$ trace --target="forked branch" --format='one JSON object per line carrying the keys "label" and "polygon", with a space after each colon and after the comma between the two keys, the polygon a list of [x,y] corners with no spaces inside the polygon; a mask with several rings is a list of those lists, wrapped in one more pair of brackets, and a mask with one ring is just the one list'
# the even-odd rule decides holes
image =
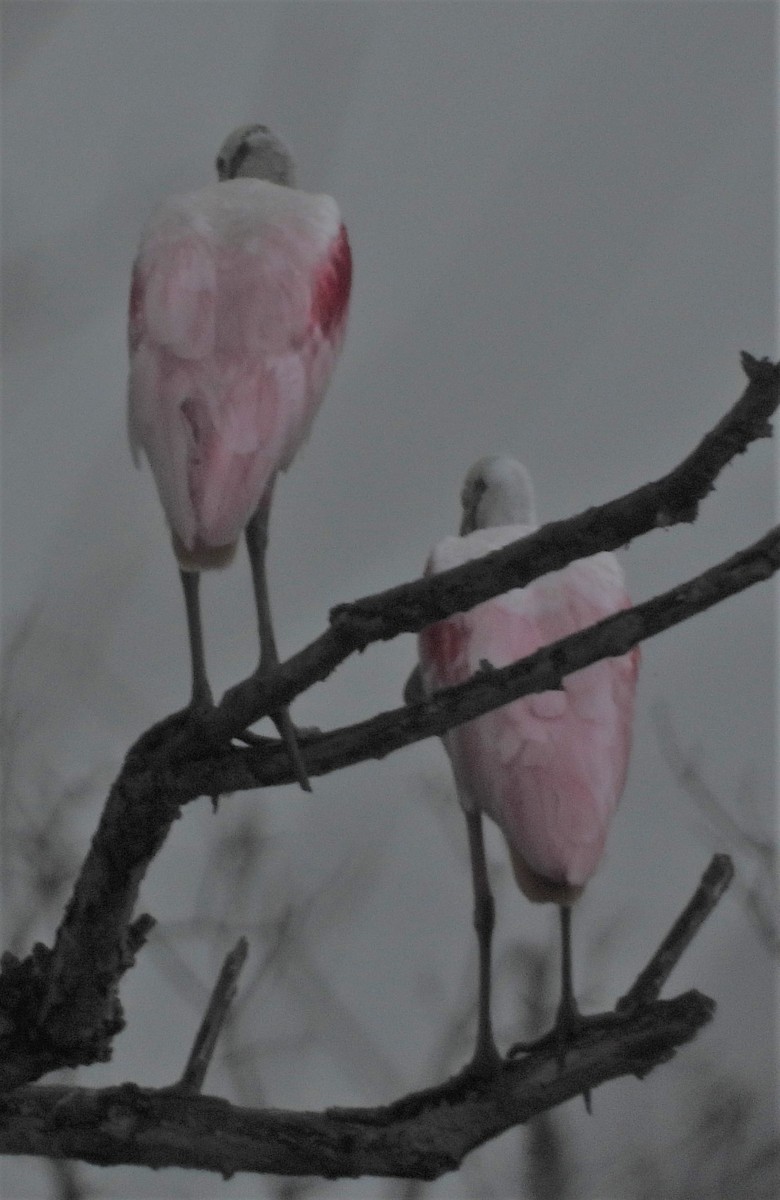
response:
{"label": "forked branch", "polygon": [[[431,1179],[458,1168],[465,1156],[477,1146],[582,1092],[624,1075],[642,1076],[669,1059],[713,1017],[715,1002],[693,990],[668,1001],[645,1000],[654,990],[641,981],[660,979],[657,953],[629,992],[635,1000],[625,1009],[618,1008],[573,1038],[562,1069],[554,1046],[505,1063],[492,1078],[475,1078],[464,1072],[441,1084],[377,1108],[332,1108],[320,1113],[248,1109],[211,1096],[189,1095],[177,1089],[148,1089],[129,1084],[113,1088],[24,1087],[0,1098],[0,1153],[72,1158],[102,1165],[130,1164],[186,1167],[214,1171],[228,1177],[237,1171],[320,1176],[335,1178],[365,1175]],[[720,898],[732,875],[730,859],[716,855],[693,898],[662,945],[664,978]]]}
{"label": "forked branch", "polygon": [[685,459],[666,475],[619,498],[562,521],[548,523],[532,535],[477,560],[332,609],[329,629],[283,664],[262,685],[252,677],[231,690],[204,723],[164,746],[164,761],[193,752],[209,735],[221,739],[237,734],[281,704],[288,704],[298,695],[330,675],[351,653],[364,650],[369,644],[419,630],[429,624],[540,577],[598,551],[618,549],[652,530],[695,520],[700,502],[708,495],[722,469],[755,440],[771,436],[770,420],[780,402],[780,365],[742,353],[742,364],[749,381],[743,395]]}
{"label": "forked branch", "polygon": [[[705,572],[668,591],[543,648],[524,659],[503,668],[482,670],[463,684],[442,691],[414,705],[395,708],[364,721],[302,740],[302,750],[309,777],[327,774],[362,761],[378,759],[416,741],[440,735],[455,726],[525,695],[560,688],[566,676],[606,657],[619,656],[641,642],[770,577],[780,569],[780,525],[751,546]],[[198,795],[237,791],[291,782],[295,780],[286,752],[279,742],[270,740],[267,745],[240,747],[230,745],[179,768],[175,775],[183,802]]]}
{"label": "forked branch", "polygon": [[[767,361],[742,356],[749,384],[733,408],[678,467],[660,480],[574,518],[546,526],[531,537],[474,563],[335,609],[327,632],[280,667],[262,690],[249,681],[232,690],[214,712],[198,722],[175,716],[158,724],[134,745],[111,792],[52,949],[39,945],[23,962],[6,956],[0,976],[0,1088],[20,1085],[55,1069],[109,1058],[112,1039],[123,1023],[117,987],[149,929],[149,918],[132,919],[140,884],[184,803],[199,795],[279,783],[290,779],[286,757],[277,744],[233,747],[229,740],[270,709],[282,706],[371,641],[413,630],[601,549],[614,548],[651,529],[691,519],[721,468],[754,439],[768,435],[768,421],[780,399],[780,369]],[[684,585],[572,637],[504,670],[484,672],[467,684],[415,706],[386,713],[302,744],[309,773],[321,774],[435,734],[517,696],[557,687],[568,672],[623,650],[735,592],[770,576],[780,563],[780,540],[776,531],[747,550]]]}

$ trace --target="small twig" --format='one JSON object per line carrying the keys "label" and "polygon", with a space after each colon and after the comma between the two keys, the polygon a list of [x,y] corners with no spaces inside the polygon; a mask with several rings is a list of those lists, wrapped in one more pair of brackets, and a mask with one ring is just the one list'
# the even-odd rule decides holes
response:
{"label": "small twig", "polygon": [[775,840],[751,833],[736,820],[725,803],[715,792],[705,778],[692,752],[684,750],[678,740],[666,705],[658,703],[653,713],[660,744],[665,757],[682,790],[702,813],[720,841],[727,839],[735,853],[756,864],[755,878],[751,881],[741,873],[735,882],[747,915],[759,939],[774,957],[780,957],[780,881],[777,874],[778,850]]}
{"label": "small twig", "polygon": [[700,927],[713,910],[733,879],[734,871],[732,860],[728,855],[715,854],[705,872],[696,891],[649,962],[628,991],[616,1004],[616,1013],[628,1013],[655,1001],[668,977]]}
{"label": "small twig", "polygon": [[761,870],[773,878],[775,872],[777,852],[773,842],[767,838],[760,838],[741,826],[705,779],[695,760],[693,753],[684,750],[678,739],[666,703],[658,702],[652,708],[651,717],[655,726],[661,750],[671,770],[681,787],[701,811],[720,836],[727,838],[734,848],[757,861]]}
{"label": "small twig", "polygon": [[220,1033],[236,991],[238,978],[246,960],[248,949],[247,939],[242,936],[226,957],[216,982],[207,1008],[197,1033],[186,1065],[176,1090],[191,1094],[200,1092]]}

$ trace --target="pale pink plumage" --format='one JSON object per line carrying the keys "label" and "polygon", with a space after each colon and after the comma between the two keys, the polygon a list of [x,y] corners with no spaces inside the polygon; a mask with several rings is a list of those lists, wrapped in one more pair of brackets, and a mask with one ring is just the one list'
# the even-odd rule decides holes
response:
{"label": "pale pink plumage", "polygon": [[129,432],[134,455],[142,448],[149,459],[181,564],[189,569],[220,565],[229,559],[239,534],[257,509],[277,470],[286,468],[306,437],[330,377],[344,337],[351,278],[350,248],[336,203],[328,196],[312,195],[262,179],[236,177],[166,201],[146,225],[134,268],[130,305]]}
{"label": "pale pink plumage", "polygon": [[[566,902],[574,898],[599,864],[609,823],[623,790],[628,764],[639,653],[638,647],[622,657],[604,660],[567,677],[562,689],[523,698],[450,731],[444,739],[452,763],[462,806],[487,812],[504,831],[520,886],[530,899]],[[621,569],[612,554],[600,553],[425,629],[418,638],[423,684],[428,693],[466,681],[486,662],[500,668],[630,605]],[[531,533],[536,526],[503,525],[476,529],[465,536],[446,538],[433,549],[427,570],[433,574],[481,556]]]}

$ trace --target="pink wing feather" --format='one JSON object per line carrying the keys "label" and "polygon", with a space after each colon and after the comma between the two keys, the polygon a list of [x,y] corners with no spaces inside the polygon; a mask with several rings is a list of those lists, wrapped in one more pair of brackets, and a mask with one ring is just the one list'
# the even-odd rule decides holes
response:
{"label": "pink wing feather", "polygon": [[237,180],[169,201],[147,227],[133,272],[129,320],[130,357],[129,428],[134,455],[142,448],[149,459],[183,565],[212,566],[215,551],[232,545],[256,509],[275,471],[287,468],[308,433],[344,339],[351,278],[351,258],[347,236],[334,201],[253,180]]}
{"label": "pink wing feather", "polygon": [[[512,851],[535,876],[570,889],[579,889],[595,870],[602,855],[608,825],[624,787],[630,749],[634,697],[639,661],[638,648],[619,658],[602,661],[566,678],[563,690],[525,697],[451,731],[445,738],[463,805],[486,810],[503,830]],[[427,690],[432,691],[462,682],[476,671],[483,659],[500,668],[630,605],[619,566],[612,555],[597,555],[424,630],[419,638],[422,673]],[[441,545],[470,541],[474,550],[458,562],[496,548],[495,536],[480,547],[480,531],[466,539],[449,539]],[[513,535],[517,538],[529,530],[519,528]],[[438,562],[437,570],[456,562]]]}

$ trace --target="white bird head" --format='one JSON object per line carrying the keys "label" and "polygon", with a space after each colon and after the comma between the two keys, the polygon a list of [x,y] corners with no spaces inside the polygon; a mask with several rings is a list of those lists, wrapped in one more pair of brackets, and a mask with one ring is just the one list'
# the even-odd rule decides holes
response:
{"label": "white bird head", "polygon": [[295,186],[293,160],[284,143],[265,126],[260,124],[241,126],[227,137],[220,148],[216,161],[216,168],[220,181],[242,178],[256,178],[291,187]]}
{"label": "white bird head", "polygon": [[465,478],[461,494],[463,516],[460,531],[461,537],[480,528],[513,524],[536,526],[537,520],[534,491],[529,473],[524,466],[508,455],[495,455],[482,458],[470,468]]}

